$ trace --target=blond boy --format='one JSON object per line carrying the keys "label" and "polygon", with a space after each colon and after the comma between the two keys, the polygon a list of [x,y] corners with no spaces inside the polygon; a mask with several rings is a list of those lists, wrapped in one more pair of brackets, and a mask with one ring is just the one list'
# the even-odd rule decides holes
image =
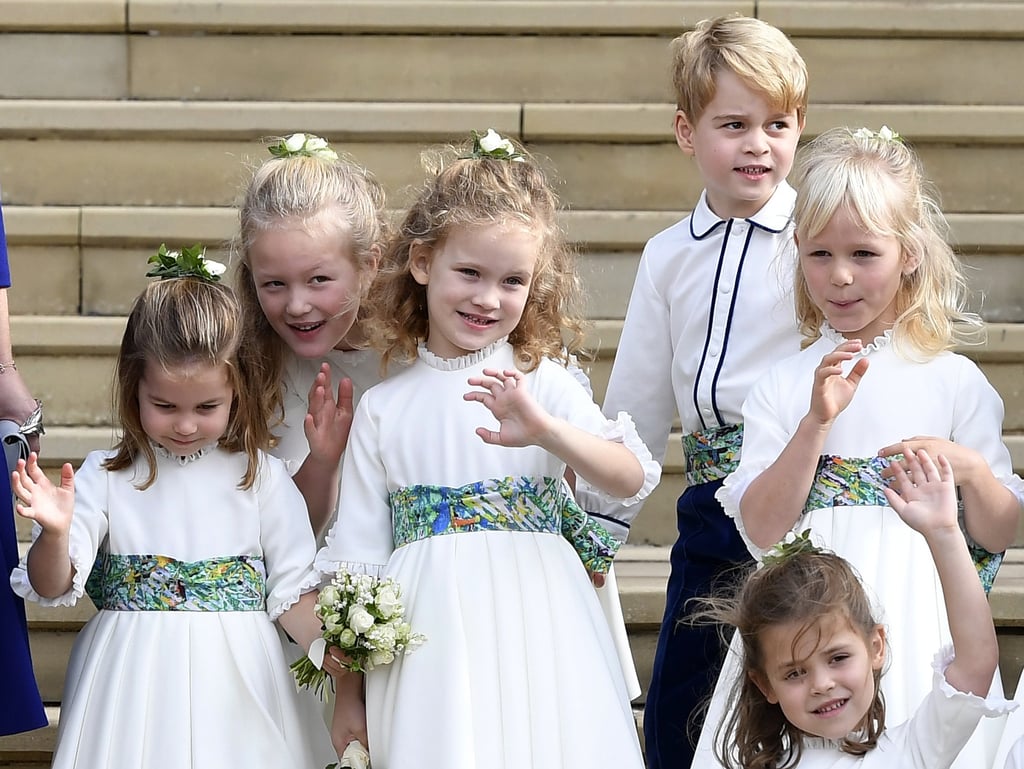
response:
{"label": "blond boy", "polygon": [[[674,416],[681,419],[688,484],[677,504],[678,538],[673,548],[666,605],[643,719],[649,769],[689,768],[700,724],[698,707],[713,687],[724,653],[715,629],[682,623],[688,598],[706,594],[724,572],[751,559],[735,527],[713,496],[725,476],[736,467],[742,438],[741,407],[752,382],[776,360],[800,350],[790,287],[795,258],[790,220],[795,192],[785,181],[804,125],[807,102],[807,75],[802,57],[782,32],[756,19],[732,15],[703,21],[672,42],[673,76],[678,108],[674,120],[676,144],[692,159],[706,187],[691,214],[649,240],[639,266],[605,400],[604,413],[630,412],[644,441],[661,462]],[[610,503],[581,485],[581,503],[622,539],[639,509]]]}

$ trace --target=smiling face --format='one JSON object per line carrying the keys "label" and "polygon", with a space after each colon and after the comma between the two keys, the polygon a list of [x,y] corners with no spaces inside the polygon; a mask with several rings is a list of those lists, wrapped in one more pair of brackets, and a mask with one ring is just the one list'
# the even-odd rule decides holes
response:
{"label": "smiling face", "polygon": [[138,389],[140,419],[142,428],[149,438],[175,456],[186,456],[219,440],[227,432],[234,395],[226,364],[214,365],[198,364],[182,367],[171,372],[154,362],[147,362]]}
{"label": "smiling face", "polygon": [[821,232],[812,237],[797,238],[800,266],[809,296],[831,326],[848,339],[858,339],[867,345],[893,326],[898,315],[897,296],[905,276],[916,268],[916,263],[904,257],[899,241],[895,236],[874,234],[866,231],[848,207],[844,206],[838,209]]}
{"label": "smiling face", "polygon": [[426,288],[429,329],[426,345],[429,351],[442,358],[458,357],[481,349],[512,332],[520,322],[529,294],[538,256],[539,240],[527,227],[495,225],[473,228],[455,227],[438,247],[432,249],[424,244],[413,245],[411,252],[411,272],[415,280]]}
{"label": "smiling face", "polygon": [[885,657],[885,636],[882,626],[876,626],[866,638],[854,629],[845,615],[833,614],[822,618],[808,628],[805,622],[795,621],[771,626],[760,633],[759,641],[764,653],[764,671],[751,676],[768,701],[779,706],[787,720],[804,733],[829,739],[841,739],[860,727],[875,698],[875,672],[881,670]]}
{"label": "smiling face", "polygon": [[249,250],[249,262],[259,303],[271,327],[297,356],[304,358],[322,358],[330,349],[347,347],[346,338],[353,330],[363,289],[371,276],[360,273],[351,249],[349,236],[344,229],[321,221],[318,227],[266,230],[257,236]]}
{"label": "smiling face", "polygon": [[715,95],[695,121],[681,111],[677,111],[675,121],[677,143],[684,152],[693,155],[706,188],[708,205],[721,218],[746,218],[760,210],[790,171],[803,124],[796,111],[783,112],[767,102],[764,94],[752,89],[732,71],[723,68],[716,75]]}

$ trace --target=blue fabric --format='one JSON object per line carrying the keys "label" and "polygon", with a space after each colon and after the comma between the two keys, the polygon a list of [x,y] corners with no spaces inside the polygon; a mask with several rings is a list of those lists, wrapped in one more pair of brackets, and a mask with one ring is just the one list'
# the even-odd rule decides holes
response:
{"label": "blue fabric", "polygon": [[0,288],[5,288],[11,286],[11,280],[7,249],[6,236],[3,221],[2,205],[0,205]]}
{"label": "blue fabric", "polygon": [[651,681],[646,700],[643,725],[648,769],[690,769],[702,722],[701,709],[710,696],[728,648],[722,643],[718,627],[707,625],[695,626],[679,620],[685,619],[687,599],[704,595],[742,578],[754,564],[732,520],[724,512],[714,496],[723,480],[717,480],[687,488],[677,502],[678,538],[671,551],[671,569],[666,594],[666,606],[656,649]]}
{"label": "blue fabric", "polygon": [[[14,594],[10,586],[10,573],[18,563],[18,550],[9,475],[3,471],[0,476],[0,562],[3,568],[2,581],[0,585],[0,679],[3,683],[3,693],[0,697],[0,735],[12,734],[39,728],[48,724],[35,681],[29,648],[24,605],[20,597]],[[0,465],[7,465],[0,459]]]}

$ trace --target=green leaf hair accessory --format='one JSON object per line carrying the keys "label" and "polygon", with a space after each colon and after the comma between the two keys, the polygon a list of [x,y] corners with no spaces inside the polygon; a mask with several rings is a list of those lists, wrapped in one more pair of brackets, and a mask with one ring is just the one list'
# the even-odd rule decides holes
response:
{"label": "green leaf hair accessory", "polygon": [[878,139],[884,141],[890,141],[903,143],[902,136],[884,124],[877,132],[865,127],[860,128],[853,132],[854,138],[861,139]]}
{"label": "green leaf hair accessory", "polygon": [[506,160],[518,162],[525,162],[525,156],[516,150],[511,140],[503,137],[490,127],[484,135],[472,130],[473,146],[469,155],[460,156],[460,159],[491,159]]}
{"label": "green leaf hair accessory", "polygon": [[303,133],[295,133],[268,146],[268,150],[274,157],[283,158],[302,156],[317,157],[322,159],[336,161],[339,157],[336,151],[332,150],[327,141],[319,136]]}
{"label": "green leaf hair accessory", "polygon": [[165,244],[161,244],[158,252],[150,257],[147,263],[155,266],[146,273],[146,277],[154,277],[163,279],[192,277],[209,282],[218,282],[226,269],[225,264],[205,258],[205,248],[200,244],[196,244],[190,248],[185,246],[181,251],[168,251]]}
{"label": "green leaf hair accessory", "polygon": [[770,548],[761,559],[765,565],[777,565],[800,553],[818,553],[823,551],[810,540],[811,529],[806,529],[802,533],[788,532],[784,539]]}

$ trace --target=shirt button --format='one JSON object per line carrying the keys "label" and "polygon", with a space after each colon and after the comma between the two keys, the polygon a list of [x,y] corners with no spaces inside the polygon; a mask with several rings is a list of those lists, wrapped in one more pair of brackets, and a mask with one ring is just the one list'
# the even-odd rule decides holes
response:
{"label": "shirt button", "polygon": [[719,351],[717,348],[713,348],[709,350],[709,355],[714,358],[715,358],[719,355]]}
{"label": "shirt button", "polygon": [[723,282],[719,287],[720,293],[725,294],[730,294],[732,287],[732,283]]}

